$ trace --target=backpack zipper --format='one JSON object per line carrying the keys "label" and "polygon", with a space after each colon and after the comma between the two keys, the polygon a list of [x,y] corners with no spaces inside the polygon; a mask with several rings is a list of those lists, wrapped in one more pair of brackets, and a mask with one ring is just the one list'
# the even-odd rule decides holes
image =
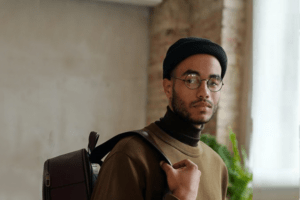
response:
{"label": "backpack zipper", "polygon": [[46,173],[46,184],[45,182],[46,186],[46,187],[50,187],[50,174],[48,173]]}

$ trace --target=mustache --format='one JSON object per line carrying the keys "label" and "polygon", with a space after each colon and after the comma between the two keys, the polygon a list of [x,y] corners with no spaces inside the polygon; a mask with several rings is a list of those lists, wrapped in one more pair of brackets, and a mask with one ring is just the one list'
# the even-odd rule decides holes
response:
{"label": "mustache", "polygon": [[203,103],[210,104],[207,106],[212,107],[213,107],[213,103],[209,100],[205,99],[201,99],[194,101],[190,104],[193,106],[197,104],[198,103]]}

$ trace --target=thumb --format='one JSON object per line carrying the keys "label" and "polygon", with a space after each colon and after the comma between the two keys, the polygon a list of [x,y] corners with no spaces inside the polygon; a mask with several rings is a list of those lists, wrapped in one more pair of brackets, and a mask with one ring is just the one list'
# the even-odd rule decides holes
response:
{"label": "thumb", "polygon": [[161,168],[166,172],[164,173],[168,173],[168,172],[173,170],[173,167],[171,166],[167,163],[163,161],[161,161],[160,164]]}

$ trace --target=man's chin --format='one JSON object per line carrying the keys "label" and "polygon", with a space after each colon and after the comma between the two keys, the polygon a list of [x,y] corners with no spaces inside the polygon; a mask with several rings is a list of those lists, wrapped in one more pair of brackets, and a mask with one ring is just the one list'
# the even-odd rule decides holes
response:
{"label": "man's chin", "polygon": [[193,124],[198,125],[205,124],[209,122],[212,117],[213,116],[200,116],[202,117],[195,118],[191,118],[190,120]]}
{"label": "man's chin", "polygon": [[205,124],[209,121],[203,120],[191,120],[191,122],[192,124],[197,125]]}

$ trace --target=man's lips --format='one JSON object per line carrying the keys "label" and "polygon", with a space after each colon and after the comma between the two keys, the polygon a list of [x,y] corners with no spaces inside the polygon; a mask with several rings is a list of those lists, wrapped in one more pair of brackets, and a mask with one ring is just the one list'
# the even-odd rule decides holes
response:
{"label": "man's lips", "polygon": [[207,107],[212,108],[212,105],[210,103],[201,101],[202,102],[197,102],[192,104],[193,107]]}

